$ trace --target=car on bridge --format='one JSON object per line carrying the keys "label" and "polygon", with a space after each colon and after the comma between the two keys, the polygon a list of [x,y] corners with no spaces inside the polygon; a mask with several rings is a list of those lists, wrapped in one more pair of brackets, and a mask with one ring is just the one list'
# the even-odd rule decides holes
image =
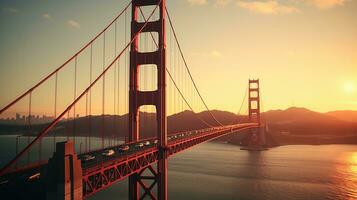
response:
{"label": "car on bridge", "polygon": [[85,155],[81,158],[81,162],[85,162],[88,161],[96,159],[95,158],[95,156],[89,155]]}
{"label": "car on bridge", "polygon": [[134,146],[138,147],[143,147],[144,145],[144,143],[139,143]]}
{"label": "car on bridge", "polygon": [[146,146],[150,145],[151,144],[150,141],[147,141],[143,144]]}
{"label": "car on bridge", "polygon": [[0,180],[0,186],[8,183],[10,181],[8,180]]}
{"label": "car on bridge", "polygon": [[118,149],[120,151],[126,151],[130,149],[131,148],[127,145],[122,145],[124,146],[119,146]]}
{"label": "car on bridge", "polygon": [[36,173],[32,175],[28,178],[28,181],[32,181],[36,180],[40,178],[40,173],[38,173],[40,172]]}
{"label": "car on bridge", "polygon": [[110,156],[114,155],[115,151],[112,149],[108,149],[106,150],[101,154],[105,156]]}
{"label": "car on bridge", "polygon": [[177,136],[175,135],[170,135],[172,136],[168,136],[168,140],[171,140],[177,138]]}

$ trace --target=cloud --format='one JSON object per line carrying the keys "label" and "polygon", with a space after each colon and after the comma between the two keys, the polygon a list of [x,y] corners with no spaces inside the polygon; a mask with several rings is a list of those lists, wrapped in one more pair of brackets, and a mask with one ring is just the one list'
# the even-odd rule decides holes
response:
{"label": "cloud", "polygon": [[223,54],[220,52],[215,50],[210,53],[212,57],[216,57],[219,58],[223,57]]}
{"label": "cloud", "polygon": [[339,6],[343,6],[347,0],[306,0],[307,2],[308,3],[313,5],[318,8],[323,10],[333,8],[331,7]]}
{"label": "cloud", "polygon": [[79,29],[80,28],[80,24],[76,21],[74,20],[71,20],[67,21],[68,26],[70,26],[70,27]]}
{"label": "cloud", "polygon": [[350,104],[357,105],[357,100],[352,100],[350,101],[343,101],[340,103],[345,104]]}
{"label": "cloud", "polygon": [[280,0],[185,0],[192,6],[199,6],[208,5],[221,6],[225,6],[229,4],[233,1],[235,1],[238,6],[245,9],[252,11],[256,13],[265,14],[284,14],[297,13],[301,11],[294,6],[286,5],[281,4],[281,2],[290,3],[294,2],[295,3],[306,4],[311,5],[320,9],[323,10],[329,9],[338,6],[343,6],[347,2],[352,0],[292,0],[286,1]]}
{"label": "cloud", "polygon": [[15,14],[20,12],[18,9],[14,8],[4,8],[4,11]]}
{"label": "cloud", "polygon": [[205,58],[222,58],[223,56],[224,55],[220,52],[216,50],[213,50],[213,51],[206,53],[208,52],[202,52],[200,53],[196,52],[192,53],[193,56],[197,56]]}
{"label": "cloud", "polygon": [[300,12],[300,10],[292,6],[283,5],[279,4],[276,0],[271,0],[269,1],[237,1],[237,5],[242,8],[249,10],[256,13],[265,14],[287,14],[296,13]]}
{"label": "cloud", "polygon": [[51,19],[52,18],[51,15],[47,14],[49,13],[45,13],[41,15],[43,16],[42,17],[45,19]]}
{"label": "cloud", "polygon": [[204,5],[208,3],[207,0],[187,0],[188,2],[191,6],[196,5]]}
{"label": "cloud", "polygon": [[215,3],[213,3],[217,6],[224,6],[231,2],[231,0],[215,0]]}
{"label": "cloud", "polygon": [[187,0],[187,1],[191,6],[195,6],[196,5],[201,6],[211,4],[215,6],[224,6],[233,1],[231,0]]}

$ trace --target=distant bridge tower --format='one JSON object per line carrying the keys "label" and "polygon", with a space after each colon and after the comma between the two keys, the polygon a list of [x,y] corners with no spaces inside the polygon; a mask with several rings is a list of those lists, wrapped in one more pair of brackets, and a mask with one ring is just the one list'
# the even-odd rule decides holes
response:
{"label": "distant bridge tower", "polygon": [[[132,0],[131,38],[135,41],[131,44],[130,55],[130,75],[129,98],[129,142],[134,142],[140,140],[139,125],[139,108],[144,105],[152,105],[156,107],[157,118],[159,155],[158,156],[157,171],[151,166],[129,177],[129,199],[132,200],[144,199],[146,196],[152,199],[167,200],[167,140],[166,103],[166,61],[165,54],[166,48],[165,25],[165,12],[166,0]],[[139,52],[139,37],[135,38],[136,34],[140,31],[145,23],[139,21],[138,15],[140,7],[145,6],[154,6],[158,4],[159,19],[155,21],[149,20],[148,24],[143,29],[140,34],[145,33],[156,32],[158,36],[158,49],[153,52]],[[157,69],[157,90],[153,91],[139,91],[139,67],[145,67],[151,64],[156,65]],[[144,180],[152,180],[151,186],[144,184]],[[153,176],[141,175],[145,170]],[[157,187],[157,197],[155,197],[153,191]]]}
{"label": "distant bridge tower", "polygon": [[258,123],[260,126],[260,94],[259,83],[259,79],[249,79],[248,103],[249,109],[249,121]]}
{"label": "distant bridge tower", "polygon": [[245,147],[241,149],[250,150],[264,150],[265,148],[266,142],[265,131],[261,124],[260,107],[260,92],[259,79],[249,79],[248,99],[249,115],[249,121],[253,123],[257,123],[259,127],[254,129],[251,129],[247,139],[248,139],[246,143],[246,147]]}

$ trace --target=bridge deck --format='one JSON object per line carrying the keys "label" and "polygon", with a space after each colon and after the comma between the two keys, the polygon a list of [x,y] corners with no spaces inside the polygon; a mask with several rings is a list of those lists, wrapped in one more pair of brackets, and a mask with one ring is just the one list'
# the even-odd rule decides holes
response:
{"label": "bridge deck", "polygon": [[[125,152],[117,151],[118,146],[111,149],[118,153],[109,157],[104,157],[98,152],[91,155],[98,156],[99,159],[93,160],[87,163],[83,163],[83,196],[86,197],[108,187],[113,184],[128,177],[132,174],[139,172],[157,161],[159,157],[157,145],[153,141],[155,140],[145,140],[130,145],[129,149],[134,149],[131,151],[129,150]],[[249,123],[232,126],[206,129],[181,133],[169,136],[169,140],[167,149],[168,153],[168,157],[198,144],[217,138],[221,136],[245,129],[257,127],[257,124],[253,123]],[[151,144],[139,148],[139,144],[147,141]]]}
{"label": "bridge deck", "polygon": [[[124,144],[100,150],[96,150],[85,154],[78,155],[78,158],[82,160],[83,178],[83,196],[85,198],[109,186],[126,178],[132,174],[140,172],[148,166],[156,162],[159,158],[157,143],[157,139],[147,139],[132,143]],[[168,136],[168,143],[167,150],[168,156],[170,156],[196,145],[219,137],[227,134],[234,133],[241,130],[257,127],[257,124],[253,123],[246,123],[237,125],[197,130],[193,131],[183,132]],[[31,166],[20,170],[14,171],[1,177],[0,178],[0,190],[7,188],[17,187],[20,185],[27,185],[31,183],[36,183],[40,176],[40,167],[47,163],[42,163],[41,165]],[[113,150],[115,154],[109,155],[102,154],[107,150]],[[124,146],[128,146],[130,148],[126,150],[120,149]],[[93,158],[89,160],[85,160],[86,155]]]}

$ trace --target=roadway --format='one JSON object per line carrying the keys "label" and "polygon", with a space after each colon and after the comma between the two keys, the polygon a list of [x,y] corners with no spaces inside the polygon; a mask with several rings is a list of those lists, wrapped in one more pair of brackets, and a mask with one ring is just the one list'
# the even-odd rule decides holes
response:
{"label": "roadway", "polygon": [[[78,157],[81,161],[83,172],[83,176],[87,183],[90,179],[89,177],[99,173],[100,170],[105,170],[117,164],[117,168],[122,162],[130,162],[133,158],[140,157],[141,154],[157,152],[158,142],[156,138],[150,138],[135,142],[127,143],[78,155]],[[216,127],[176,133],[168,136],[168,144],[170,152],[170,155],[178,152],[200,143],[219,137],[226,134],[241,130],[241,129],[252,128],[255,124],[246,123],[248,124],[220,127]],[[40,174],[40,168],[45,164],[42,164],[22,170],[18,170],[0,177],[0,195],[4,192],[14,187],[29,187],[29,185],[38,185]],[[114,181],[116,182],[137,171],[134,170],[115,180]],[[115,152],[110,155],[104,155],[104,151],[112,150]],[[156,162],[156,158],[151,160],[151,162],[147,162],[146,165]],[[89,156],[94,158],[89,160],[84,159]],[[127,146],[128,150],[123,150],[123,146]],[[93,193],[88,191],[88,194]],[[190,144],[184,144],[191,142]]]}
{"label": "roadway", "polygon": [[[137,142],[127,143],[103,149],[90,152],[83,154],[77,156],[81,161],[82,165],[82,169],[85,170],[98,165],[98,163],[111,161],[112,160],[116,160],[125,157],[129,156],[132,154],[158,146],[158,140],[155,138],[150,138],[142,140]],[[215,128],[202,129],[198,130],[181,132],[169,135],[168,138],[168,143],[174,142],[180,139],[191,137],[194,137],[202,133],[210,131],[216,129],[222,129],[217,127]],[[114,154],[109,156],[102,153],[109,150],[113,150]],[[90,160],[85,161],[85,156],[90,156],[95,158]],[[130,148],[127,150],[122,150],[123,146],[127,146]]]}
{"label": "roadway", "polygon": [[[85,170],[98,165],[99,163],[108,162],[113,160],[117,160],[123,157],[127,157],[140,151],[155,147],[158,145],[156,138],[148,138],[150,139],[141,140],[137,142],[128,143],[106,148],[105,149],[97,150],[90,152],[78,155],[78,157],[81,161],[82,165],[82,169]],[[23,182],[32,182],[39,178],[41,166],[42,166],[48,162],[43,162],[40,164],[37,163],[29,167],[19,169],[10,173],[4,175],[0,177],[0,191],[7,185],[17,185]],[[168,142],[174,141],[180,139],[187,137],[197,136],[198,134],[206,132],[217,128],[212,128],[208,129],[205,129],[176,133],[168,136]],[[114,154],[109,156],[103,155],[103,151],[110,150],[114,150]],[[84,157],[89,155],[95,157],[91,160],[85,161]],[[128,146],[130,148],[127,151],[119,150],[124,146]]]}

